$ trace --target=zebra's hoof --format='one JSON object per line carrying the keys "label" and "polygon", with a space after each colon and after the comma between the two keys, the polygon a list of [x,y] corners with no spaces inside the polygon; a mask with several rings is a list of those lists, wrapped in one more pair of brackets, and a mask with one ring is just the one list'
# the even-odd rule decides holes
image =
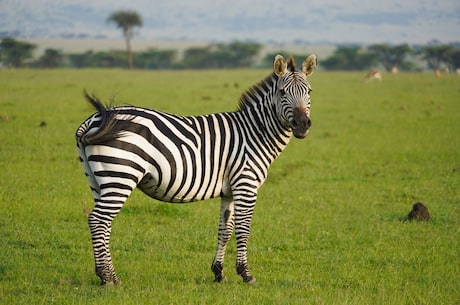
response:
{"label": "zebra's hoof", "polygon": [[120,286],[122,283],[123,282],[119,279],[115,280],[105,281],[103,279],[100,286],[103,287],[107,287]]}
{"label": "zebra's hoof", "polygon": [[214,282],[217,283],[223,283],[227,282],[227,279],[225,275],[221,275],[223,276],[215,277]]}
{"label": "zebra's hoof", "polygon": [[248,277],[244,279],[244,282],[249,285],[257,284],[255,283],[257,282],[255,277],[251,275],[249,276]]}

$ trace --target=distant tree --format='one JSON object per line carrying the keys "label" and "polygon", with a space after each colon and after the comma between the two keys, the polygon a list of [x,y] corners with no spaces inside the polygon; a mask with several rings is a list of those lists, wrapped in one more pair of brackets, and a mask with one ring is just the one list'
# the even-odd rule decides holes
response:
{"label": "distant tree", "polygon": [[377,63],[378,61],[377,57],[373,54],[370,53],[363,50],[358,46],[339,46],[335,51],[332,56],[322,61],[321,64],[325,69],[332,70],[361,70],[368,69]]}
{"label": "distant tree", "polygon": [[117,26],[117,27],[122,29],[124,38],[125,38],[128,58],[128,65],[129,69],[133,69],[133,56],[131,48],[131,41],[134,35],[134,30],[132,29],[136,26],[142,27],[142,18],[137,12],[133,11],[115,11],[108,17],[107,22],[114,22]]}
{"label": "distant tree", "polygon": [[146,51],[136,54],[136,58],[135,67],[143,69],[169,69],[174,67],[174,59],[176,58],[177,52],[174,50],[159,50],[151,48]]}
{"label": "distant tree", "polygon": [[216,62],[216,68],[227,68],[248,67],[253,65],[255,57],[261,49],[261,45],[257,43],[251,42],[241,42],[237,41],[227,44],[217,44],[214,49],[213,56]]}
{"label": "distant tree", "polygon": [[215,44],[204,47],[196,47],[188,49],[184,52],[183,66],[187,68],[227,68],[248,67],[253,65],[255,58],[262,46],[256,43],[237,42],[233,42],[228,44]]}
{"label": "distant tree", "polygon": [[182,62],[183,67],[187,68],[196,69],[203,69],[212,67],[209,60],[211,56],[211,52],[209,47],[193,47],[185,50]]}
{"label": "distant tree", "polygon": [[72,67],[79,68],[89,67],[93,66],[93,62],[94,52],[90,50],[80,54],[69,54],[68,56],[70,64]]}
{"label": "distant tree", "polygon": [[446,51],[445,56],[445,61],[449,68],[450,69],[453,71],[459,68],[460,68],[460,48],[454,47],[453,47]]}
{"label": "distant tree", "polygon": [[403,44],[394,46],[390,46],[385,44],[375,44],[368,47],[369,51],[376,56],[377,60],[381,63],[388,72],[392,70],[394,66],[398,68],[398,69],[407,70],[412,66],[407,60],[406,62],[406,57],[413,52],[408,44]]}
{"label": "distant tree", "polygon": [[106,52],[102,51],[96,52],[91,51],[87,51],[82,54],[72,54],[68,55],[68,59],[70,63],[70,66],[78,68],[94,67],[107,68],[120,67],[118,68],[126,67],[126,61],[125,52],[121,51],[112,51]]}
{"label": "distant tree", "polygon": [[426,60],[427,64],[430,69],[437,70],[441,68],[442,64],[449,65],[449,54],[456,48],[449,45],[431,45],[420,48],[420,52],[422,55],[422,59]]}
{"label": "distant tree", "polygon": [[118,67],[120,68],[125,67],[125,56],[124,52],[120,51],[111,51],[107,52],[101,51],[93,54],[92,59],[92,66],[95,67],[109,68],[114,67]]}
{"label": "distant tree", "polygon": [[56,68],[60,66],[62,62],[63,57],[60,51],[53,49],[46,49],[44,54],[40,57],[36,63],[37,66],[41,68]]}
{"label": "distant tree", "polygon": [[285,51],[279,50],[281,51],[273,52],[266,54],[262,61],[261,66],[262,67],[266,68],[270,68],[273,66],[274,58],[279,54],[286,58],[288,58],[293,57],[294,61],[296,64],[297,68],[300,68],[301,63],[302,64],[306,57],[305,55],[297,54],[292,54],[286,51]]}
{"label": "distant tree", "polygon": [[30,43],[18,41],[12,38],[3,38],[0,44],[0,58],[3,63],[7,66],[16,67],[20,67],[24,66],[26,60],[32,58],[32,53],[36,46],[36,45]]}

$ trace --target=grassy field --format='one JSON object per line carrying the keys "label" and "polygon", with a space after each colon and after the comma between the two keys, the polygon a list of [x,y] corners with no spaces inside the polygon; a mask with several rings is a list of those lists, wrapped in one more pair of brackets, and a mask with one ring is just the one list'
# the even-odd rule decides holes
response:
{"label": "grassy field", "polygon": [[[312,85],[312,130],[305,140],[294,139],[270,170],[268,179],[260,191],[249,244],[249,264],[259,283],[253,286],[244,285],[234,271],[235,241],[231,242],[226,257],[227,283],[215,285],[210,267],[214,254],[217,235],[219,200],[214,200],[179,206],[155,202],[136,190],[114,222],[111,247],[115,266],[123,281],[121,287],[101,288],[94,272],[92,247],[84,209],[85,203],[92,207],[92,198],[76,154],[74,133],[79,124],[93,112],[81,97],[84,88],[106,100],[115,97],[117,103],[138,105],[186,115],[235,110],[241,92],[267,75],[270,71],[252,70],[159,72],[108,70],[0,70],[0,304],[369,304],[460,304],[460,78],[451,74],[438,79],[431,74],[384,75],[383,82],[363,82],[361,73],[328,73],[319,71],[309,79]],[[428,223],[402,221],[417,200],[427,205],[433,217]]]}

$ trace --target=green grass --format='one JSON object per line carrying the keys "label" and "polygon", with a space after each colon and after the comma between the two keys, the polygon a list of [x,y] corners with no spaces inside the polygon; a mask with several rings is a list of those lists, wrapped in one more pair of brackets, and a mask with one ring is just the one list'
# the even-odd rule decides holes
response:
{"label": "green grass", "polygon": [[[249,245],[249,264],[259,283],[254,286],[246,286],[234,272],[236,249],[233,239],[226,255],[227,283],[215,285],[210,267],[214,254],[217,233],[219,201],[215,200],[180,206],[154,202],[136,190],[114,222],[111,247],[115,266],[123,281],[121,287],[101,288],[94,271],[90,234],[83,209],[86,203],[92,207],[92,198],[75,150],[74,131],[92,113],[82,97],[83,88],[105,100],[115,97],[117,103],[128,103],[186,115],[235,110],[240,92],[268,75],[269,71],[252,70],[155,72],[110,70],[0,70],[0,304],[378,304],[460,304],[460,79],[453,75],[437,79],[431,74],[384,75],[384,82],[362,82],[362,73],[328,73],[320,71],[311,77],[313,127],[306,140],[293,140],[270,170],[269,177],[259,193]],[[428,223],[402,222],[416,200],[428,205],[433,220]]]}

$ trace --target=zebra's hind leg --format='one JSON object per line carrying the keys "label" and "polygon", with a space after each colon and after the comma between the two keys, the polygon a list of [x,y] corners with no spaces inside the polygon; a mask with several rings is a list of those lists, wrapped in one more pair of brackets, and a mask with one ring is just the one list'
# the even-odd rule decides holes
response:
{"label": "zebra's hind leg", "polygon": [[[109,246],[111,227],[111,220],[105,218],[108,216],[102,216],[95,208],[88,218],[88,222],[92,236],[93,252],[94,250],[95,270],[96,274],[101,280],[101,285],[112,284],[121,284],[120,278],[116,275],[111,258]],[[109,216],[109,218],[114,218]]]}
{"label": "zebra's hind leg", "polygon": [[218,244],[215,257],[213,262],[211,268],[215,276],[214,282],[220,282],[225,281],[225,276],[223,272],[224,262],[224,258],[227,244],[231,237],[233,232],[234,224],[234,208],[233,201],[232,197],[222,197],[221,200],[220,215],[218,235]]}
{"label": "zebra's hind leg", "polygon": [[99,183],[101,191],[100,196],[95,196],[95,207],[88,217],[88,223],[91,231],[94,254],[96,275],[101,278],[101,285],[112,284],[121,284],[121,281],[115,272],[111,257],[109,245],[112,225],[113,220],[119,212],[132,190],[133,186],[125,184],[110,182],[106,183]]}
{"label": "zebra's hind leg", "polygon": [[256,200],[256,193],[251,196],[251,194],[247,192],[243,194],[245,200],[238,200],[240,197],[234,193],[235,205],[234,212],[235,210],[235,231],[237,247],[237,251],[236,272],[242,277],[244,282],[248,284],[252,284],[256,282],[255,277],[250,273],[248,265],[247,254],[247,244],[249,239],[252,216]]}

